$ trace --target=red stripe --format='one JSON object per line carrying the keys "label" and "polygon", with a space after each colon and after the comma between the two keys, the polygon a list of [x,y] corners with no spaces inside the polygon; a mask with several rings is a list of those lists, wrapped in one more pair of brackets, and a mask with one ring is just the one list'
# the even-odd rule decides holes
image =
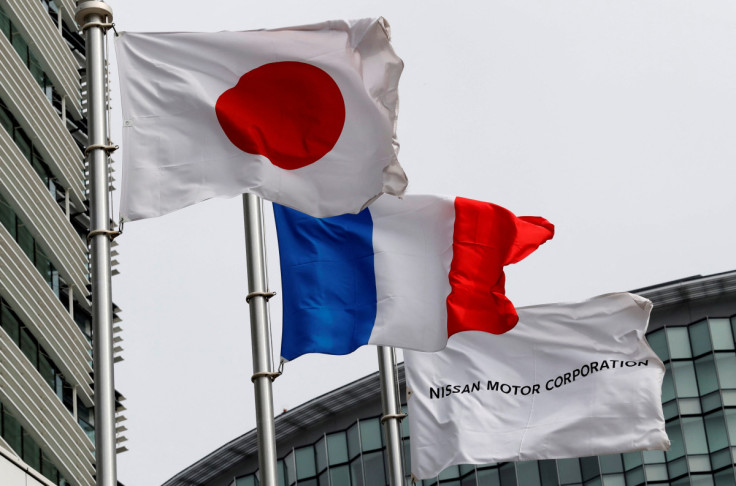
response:
{"label": "red stripe", "polygon": [[509,211],[494,204],[457,197],[455,201],[455,217],[453,241],[453,257],[449,277],[452,290],[447,299],[448,337],[460,331],[475,330],[501,334],[513,328],[519,320],[513,304],[505,297],[505,276],[503,270],[504,265],[519,262],[554,235],[554,226],[542,217],[517,217]]}

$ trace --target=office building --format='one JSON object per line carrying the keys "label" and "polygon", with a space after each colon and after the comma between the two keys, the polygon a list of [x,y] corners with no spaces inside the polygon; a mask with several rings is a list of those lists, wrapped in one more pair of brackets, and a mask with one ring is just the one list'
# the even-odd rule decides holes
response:
{"label": "office building", "polygon": [[[654,304],[648,332],[649,343],[666,365],[662,397],[667,432],[672,443],[670,451],[650,451],[567,459],[449,467],[436,478],[417,482],[422,485],[473,486],[635,486],[647,484],[717,486],[736,486],[736,337],[736,271],[704,277],[697,276],[633,291],[650,299]],[[381,408],[378,375],[373,374],[276,416],[279,486],[382,486],[387,484],[385,442],[380,424]],[[255,429],[224,445],[167,481],[164,486],[196,485],[207,486],[254,486],[258,484]],[[409,463],[410,419],[402,422],[407,480],[409,485]],[[399,367],[399,377],[404,397],[403,367]]]}
{"label": "office building", "polygon": [[87,237],[89,232],[84,157],[87,131],[82,89],[85,61],[85,46],[74,19],[74,0],[0,0],[0,197],[0,409],[0,482],[1,486],[34,485],[94,486],[94,434],[91,306]]}

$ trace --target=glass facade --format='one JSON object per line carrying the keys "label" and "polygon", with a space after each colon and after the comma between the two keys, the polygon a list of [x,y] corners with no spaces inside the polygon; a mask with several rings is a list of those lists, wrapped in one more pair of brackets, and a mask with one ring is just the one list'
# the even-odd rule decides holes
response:
{"label": "glass facade", "polygon": [[0,197],[0,222],[15,240],[57,297],[61,299],[61,279],[57,270],[48,258],[41,247],[37,243],[24,221],[19,218],[4,198]]}
{"label": "glass facade", "polygon": [[[672,443],[670,451],[647,451],[568,459],[516,462],[482,465],[464,465],[448,467],[437,478],[416,482],[421,485],[476,486],[633,486],[654,484],[713,486],[736,486],[736,348],[736,316],[700,320],[687,326],[663,327],[648,334],[649,343],[665,364],[666,370],[662,393],[662,400],[667,432]],[[346,430],[331,431],[315,442],[294,449],[278,461],[279,486],[383,486],[388,484],[384,440],[379,417],[358,420]],[[405,471],[411,471],[409,452],[409,421],[402,422]],[[229,486],[258,486],[257,473],[234,478]],[[406,476],[406,484],[411,484],[411,478]]]}
{"label": "glass facade", "polygon": [[[18,67],[17,78],[28,80],[29,88],[37,89],[58,117],[59,127],[63,127],[79,149],[78,156],[67,162],[73,164],[80,180],[84,180],[84,147],[87,143],[87,126],[85,118],[79,116],[80,90],[65,91],[56,82],[65,76],[64,72],[56,72],[54,66],[58,66],[55,49],[47,49],[47,37],[36,38],[35,31],[51,35],[57,32],[82,70],[85,64],[85,47],[76,25],[68,25],[63,19],[73,15],[73,6],[57,0],[29,0],[19,3],[0,0],[0,41],[10,46],[20,61],[10,64]],[[17,395],[7,394],[0,405],[0,434],[11,450],[32,469],[56,485],[92,484],[93,454],[89,456],[89,467],[75,468],[55,463],[49,457],[65,457],[57,451],[41,449],[50,443],[60,447],[74,446],[80,449],[87,449],[82,436],[65,437],[64,428],[53,428],[55,417],[46,417],[27,413],[39,408],[34,404],[21,401],[16,404]],[[68,354],[57,352],[49,342],[40,343],[39,322],[25,322],[19,317],[26,315],[10,295],[0,295],[0,330],[21,352],[88,437],[94,443],[94,410],[86,406],[82,398],[90,396],[93,391],[84,375],[63,376],[65,361],[57,361]],[[73,230],[84,244],[89,230],[85,214],[87,210],[84,193],[73,196],[72,190],[61,183],[54,159],[47,138],[34,132],[34,124],[23,124],[38,114],[22,100],[13,98],[19,92],[11,89],[4,94],[0,104],[0,135],[7,134],[32,171],[51,196],[69,229]],[[65,275],[63,262],[70,260],[54,253],[34,231],[42,228],[49,222],[26,220],[35,213],[16,206],[25,202],[11,198],[8,192],[0,195],[0,224],[49,286],[90,344],[92,340],[92,328],[88,302],[83,298],[84,288],[71,290],[60,273]],[[25,29],[25,22],[38,22],[26,9],[31,2],[40,4],[53,22],[53,30],[47,25],[34,25],[39,29]],[[51,430],[58,435],[53,441],[33,435],[36,429],[33,420],[43,420],[45,427],[37,430]],[[1,386],[15,386],[16,380],[0,377]],[[31,421],[26,431],[13,416]],[[12,282],[12,274],[10,283],[24,288],[25,281]],[[75,388],[85,390],[77,396]],[[0,477],[0,486],[5,484],[5,478]],[[92,366],[92,356],[85,357]],[[62,266],[57,269],[52,260]]]}
{"label": "glass facade", "polygon": [[20,126],[20,125],[7,106],[5,102],[0,97],[0,123],[14,142],[28,162],[33,168],[43,183],[49,191],[52,197],[57,203],[62,211],[64,207],[66,190],[58,181],[53,174],[51,170],[34,145],[31,139]]}
{"label": "glass facade", "polygon": [[[62,402],[70,413],[74,413],[75,398],[72,390],[73,386],[67,382],[59,368],[33,335],[29,328],[23,324],[21,320],[4,300],[0,296],[0,328],[5,331],[10,338],[28,359],[33,367],[37,370],[51,389]],[[77,414],[77,422],[94,444],[93,413],[77,396],[76,400]]]}
{"label": "glass facade", "polygon": [[0,435],[17,454],[30,466],[41,473],[47,479],[59,486],[72,486],[72,483],[68,482],[59,471],[57,467],[18,422],[8,411],[4,405],[0,401]]}

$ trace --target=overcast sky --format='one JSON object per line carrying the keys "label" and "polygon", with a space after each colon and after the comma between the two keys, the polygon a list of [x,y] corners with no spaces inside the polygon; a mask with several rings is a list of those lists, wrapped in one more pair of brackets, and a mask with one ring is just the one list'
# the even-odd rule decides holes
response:
{"label": "overcast sky", "polygon": [[[736,57],[736,5],[731,2],[666,0],[570,1],[408,1],[283,0],[278,2],[149,0],[110,1],[118,31],[214,31],[282,27],[339,18],[385,16],[391,24],[394,48],[406,64],[400,84],[399,159],[410,179],[409,192],[457,195],[498,203],[519,215],[541,215],[556,225],[556,237],[522,262],[507,269],[507,294],[517,306],[582,299],[606,292],[628,290],[698,274],[710,274],[736,269],[734,209],[736,202]],[[121,274],[113,280],[113,299],[123,310],[125,360],[116,367],[116,386],[127,398],[128,451],[119,457],[119,480],[130,486],[158,485],[201,457],[255,426],[253,392],[241,198],[210,201],[157,219],[128,223],[119,241]],[[366,347],[347,357],[308,355],[291,362],[274,385],[274,404],[277,414],[378,369],[375,348]],[[279,292],[278,253],[270,208],[266,203],[270,289]],[[270,305],[275,358],[280,346],[281,302],[277,296]],[[113,138],[120,144],[121,118],[114,65]]]}

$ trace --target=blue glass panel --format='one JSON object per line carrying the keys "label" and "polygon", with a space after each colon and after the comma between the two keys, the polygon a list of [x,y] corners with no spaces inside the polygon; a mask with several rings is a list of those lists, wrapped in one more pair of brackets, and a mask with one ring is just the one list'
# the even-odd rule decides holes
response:
{"label": "blue glass panel", "polygon": [[645,465],[644,470],[647,481],[664,481],[668,479],[667,467],[663,464],[658,464],[656,465]]}
{"label": "blue glass panel", "polygon": [[650,464],[661,463],[665,462],[665,455],[664,451],[658,451],[655,450],[651,451],[642,451],[643,460],[645,464]]}
{"label": "blue glass panel", "polygon": [[286,478],[285,465],[284,460],[278,460],[277,463],[278,485],[281,486],[286,486]]}
{"label": "blue glass panel", "polygon": [[[401,430],[402,438],[406,438],[410,436],[410,421],[407,415],[401,422]],[[406,406],[402,406],[402,413],[409,415],[408,414],[408,410]]]}
{"label": "blue glass panel", "polygon": [[297,475],[297,480],[300,480],[304,478],[311,477],[316,475],[315,460],[314,448],[311,446],[307,446],[295,450],[296,469]]}
{"label": "blue glass panel", "polygon": [[287,484],[291,485],[296,483],[296,468],[294,460],[294,452],[290,452],[284,459],[286,470],[286,476]]}
{"label": "blue glass panel", "polygon": [[681,327],[675,327],[671,328],[666,328],[666,332],[669,350],[671,359],[686,358],[691,358],[692,356],[687,328]]}
{"label": "blue glass panel", "polygon": [[479,486],[500,486],[499,472],[497,468],[488,468],[484,469],[478,469],[477,474],[478,482]]}
{"label": "blue glass panel", "polygon": [[679,420],[674,421],[666,424],[666,431],[671,443],[670,450],[665,453],[668,462],[682,457],[685,453],[682,432]]}
{"label": "blue glass panel", "polygon": [[701,410],[700,401],[698,398],[683,398],[678,400],[678,404],[681,415],[688,415],[701,414]]}
{"label": "blue glass panel", "polygon": [[663,410],[665,421],[675,417],[679,414],[678,405],[676,400],[671,400],[663,405]]}
{"label": "blue glass panel", "polygon": [[688,327],[691,341],[691,348],[694,356],[698,356],[710,352],[712,348],[708,323],[707,319],[693,324]]}
{"label": "blue glass panel", "polygon": [[690,482],[691,486],[714,486],[713,476],[710,474],[691,474],[690,478]]}
{"label": "blue glass panel", "polygon": [[382,448],[381,433],[380,423],[378,418],[374,418],[372,419],[362,420],[359,422],[360,426],[360,437],[363,451],[368,451]]}
{"label": "blue glass panel", "polygon": [[671,363],[675,386],[677,396],[681,398],[686,397],[698,397],[697,382],[693,363],[690,361],[674,361]]}
{"label": "blue glass panel", "polygon": [[674,381],[671,368],[671,363],[665,363],[665,373],[663,381],[662,390],[662,402],[665,403],[675,398]]}
{"label": "blue glass panel", "polygon": [[350,460],[351,459],[359,455],[361,450],[360,445],[360,440],[358,428],[358,424],[357,423],[348,428],[347,433],[348,448]]}
{"label": "blue glass panel", "polygon": [[460,471],[458,466],[450,466],[439,473],[438,479],[441,481],[445,480],[458,478],[460,475]]}
{"label": "blue glass panel", "polygon": [[477,482],[476,478],[475,473],[466,476],[462,478],[461,482],[461,486],[478,486],[479,483]]}
{"label": "blue glass panel", "polygon": [[499,470],[501,482],[501,486],[517,486],[517,482],[516,477],[514,463],[505,463],[500,466]]}
{"label": "blue glass panel", "polygon": [[556,461],[557,463],[560,482],[562,485],[580,483],[582,482],[582,475],[579,460],[577,459],[561,459]]}
{"label": "blue glass panel", "polygon": [[611,454],[607,455],[599,456],[599,461],[602,474],[609,474],[623,472],[623,463],[621,454]]}
{"label": "blue glass panel", "polygon": [[583,478],[583,481],[587,481],[591,479],[600,475],[600,471],[598,457],[594,456],[589,457],[584,457],[580,459],[581,466]]}
{"label": "blue glass panel", "polygon": [[256,482],[255,475],[252,474],[247,476],[236,478],[235,482],[235,486],[256,486]]}
{"label": "blue glass panel", "polygon": [[522,461],[516,463],[517,477],[519,484],[526,486],[541,486],[541,480],[538,465],[536,461]]}
{"label": "blue glass panel", "polygon": [[686,457],[682,457],[674,461],[668,463],[667,468],[670,478],[676,478],[688,474],[688,468],[687,461]]}
{"label": "blue glass panel", "polygon": [[315,457],[316,461],[317,471],[323,471],[327,466],[327,448],[325,435],[315,443]]}
{"label": "blue glass panel", "polygon": [[642,465],[643,461],[642,457],[641,452],[629,452],[622,455],[625,469],[627,471]]}
{"label": "blue glass panel", "polygon": [[385,486],[387,483],[386,470],[385,472],[383,453],[382,451],[363,453],[363,462],[365,470],[365,486]]}
{"label": "blue glass panel", "polygon": [[712,318],[708,320],[711,332],[713,348],[715,350],[734,350],[734,340],[730,320],[725,318]]}
{"label": "blue glass panel", "polygon": [[645,484],[645,479],[643,467],[638,467],[626,472],[625,476],[626,478],[627,486],[637,486]]}
{"label": "blue glass panel", "polygon": [[711,465],[710,458],[708,454],[699,454],[697,455],[688,455],[687,458],[688,468],[690,473],[703,472],[708,472],[712,470]]}
{"label": "blue glass panel", "polygon": [[341,465],[343,466],[331,467],[329,471],[332,486],[338,485],[343,486],[341,485],[350,486],[351,484],[351,477],[350,470],[348,465]]}
{"label": "blue glass panel", "polygon": [[405,474],[410,474],[411,470],[411,464],[410,443],[410,439],[403,439],[403,452],[404,470]]}
{"label": "blue glass panel", "polygon": [[704,417],[704,422],[707,438],[708,447],[710,452],[714,452],[722,449],[728,447],[728,437],[723,413],[720,409],[719,411],[709,414]]}
{"label": "blue glass panel", "polygon": [[720,408],[722,404],[721,399],[721,395],[720,391],[717,391],[705,396],[701,400],[701,405],[703,412],[708,412]]}
{"label": "blue glass panel", "polygon": [[353,486],[364,486],[362,462],[360,458],[353,460],[350,464],[350,472],[351,482]]}
{"label": "blue glass panel", "polygon": [[330,434],[327,437],[327,446],[328,450],[329,464],[332,465],[347,462],[348,460],[348,450],[346,434],[345,432],[340,432],[336,433]]}
{"label": "blue glass panel", "polygon": [[683,433],[684,436],[687,454],[708,454],[708,449],[704,425],[702,417],[681,417]]}
{"label": "blue glass panel", "polygon": [[467,476],[470,472],[474,472],[475,468],[473,465],[469,465],[465,464],[466,465],[461,465],[459,466],[460,476],[463,477]]}
{"label": "blue glass panel", "polygon": [[559,482],[557,474],[557,468],[556,461],[552,460],[540,460],[539,463],[540,474],[542,481],[542,486],[558,486]]}
{"label": "blue glass panel", "polygon": [[611,474],[602,476],[602,482],[603,486],[626,486],[624,476],[623,474]]}
{"label": "blue glass panel", "polygon": [[733,446],[736,446],[736,409],[729,408],[725,410],[725,416],[730,444]]}
{"label": "blue glass panel", "polygon": [[695,365],[700,395],[705,395],[718,389],[718,380],[716,374],[715,362],[713,355],[707,355],[696,360]]}
{"label": "blue glass panel", "polygon": [[724,449],[711,454],[711,461],[713,469],[716,470],[731,464],[731,453],[730,449]]}
{"label": "blue glass panel", "polygon": [[728,468],[728,469],[718,472],[714,474],[714,478],[715,486],[732,486],[736,485],[736,479],[734,476],[735,468]]}
{"label": "blue glass panel", "polygon": [[721,389],[736,389],[736,354],[730,352],[726,353],[716,353],[716,366]]}
{"label": "blue glass panel", "polygon": [[646,338],[649,344],[662,361],[667,361],[669,358],[669,353],[667,347],[667,343],[664,329],[660,329],[647,335]]}

